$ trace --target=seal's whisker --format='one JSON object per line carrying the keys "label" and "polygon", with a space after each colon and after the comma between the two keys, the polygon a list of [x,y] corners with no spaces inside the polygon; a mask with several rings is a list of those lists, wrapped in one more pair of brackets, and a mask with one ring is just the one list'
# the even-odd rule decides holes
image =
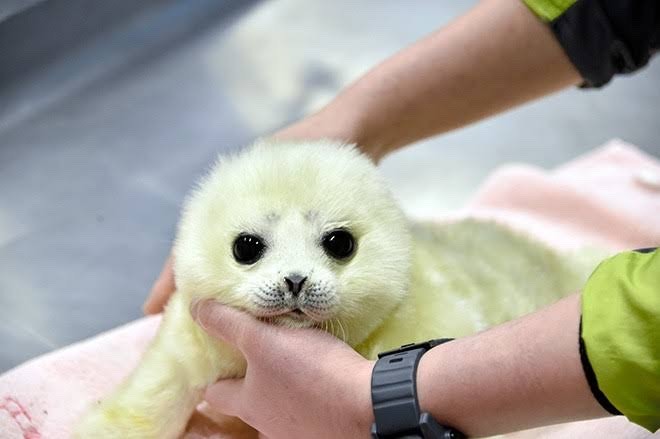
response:
{"label": "seal's whisker", "polygon": [[328,320],[328,321],[331,327],[331,329],[330,333],[334,335],[336,335],[335,333],[334,322],[333,324],[333,319],[332,319]]}
{"label": "seal's whisker", "polygon": [[342,342],[343,340],[346,344],[348,341],[347,335],[343,326],[343,325],[339,319],[340,318],[336,318],[336,320],[341,330],[342,334]]}

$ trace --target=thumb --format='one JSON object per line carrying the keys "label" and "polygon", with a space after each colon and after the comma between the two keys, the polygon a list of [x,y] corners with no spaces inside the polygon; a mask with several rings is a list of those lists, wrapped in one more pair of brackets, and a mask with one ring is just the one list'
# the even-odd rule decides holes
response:
{"label": "thumb", "polygon": [[199,325],[209,334],[237,348],[245,354],[257,343],[262,339],[264,334],[269,333],[266,329],[267,324],[258,320],[252,316],[246,313],[235,309],[212,300],[205,300],[193,304],[191,307],[191,313]]}
{"label": "thumb", "polygon": [[243,414],[241,411],[242,391],[244,379],[224,379],[210,386],[206,389],[204,399],[217,411],[225,415],[242,418]]}

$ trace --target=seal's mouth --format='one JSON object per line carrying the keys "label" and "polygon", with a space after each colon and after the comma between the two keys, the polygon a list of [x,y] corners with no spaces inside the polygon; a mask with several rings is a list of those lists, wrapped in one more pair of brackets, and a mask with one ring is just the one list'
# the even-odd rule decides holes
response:
{"label": "seal's mouth", "polygon": [[293,309],[282,313],[274,317],[283,317],[297,321],[310,321],[310,322],[315,320],[301,309],[299,308],[295,308]]}
{"label": "seal's mouth", "polygon": [[261,320],[267,322],[285,326],[298,327],[304,327],[319,326],[329,318],[327,316],[319,315],[312,309],[308,309],[304,306],[298,306],[298,304],[293,304],[289,306],[276,309],[270,308],[263,308],[259,307],[250,311],[254,315]]}
{"label": "seal's mouth", "polygon": [[267,316],[261,316],[260,318],[268,322],[291,327],[309,327],[317,325],[318,323],[317,319],[306,313],[303,309],[297,308],[285,309],[278,313],[272,313]]}

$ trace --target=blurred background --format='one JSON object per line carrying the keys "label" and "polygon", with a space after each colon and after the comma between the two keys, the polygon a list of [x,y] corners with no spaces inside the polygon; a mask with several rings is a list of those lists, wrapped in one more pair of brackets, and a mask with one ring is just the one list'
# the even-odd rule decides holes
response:
{"label": "blurred background", "polygon": [[[140,317],[141,306],[168,253],[182,199],[195,179],[206,169],[218,153],[235,149],[322,106],[340,89],[381,60],[467,10],[475,1],[324,0],[142,0],[0,0],[0,373],[28,359]],[[657,59],[634,77],[616,79],[602,91],[570,90],[467,128],[413,146],[387,158],[381,166],[402,206],[413,216],[426,217],[459,207],[492,169],[505,162],[518,161],[551,168],[618,136],[660,157],[660,63]]]}

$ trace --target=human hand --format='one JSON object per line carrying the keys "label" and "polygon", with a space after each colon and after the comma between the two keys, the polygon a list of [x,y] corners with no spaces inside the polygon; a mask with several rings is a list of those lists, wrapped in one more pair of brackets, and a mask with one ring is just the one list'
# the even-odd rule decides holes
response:
{"label": "human hand", "polygon": [[206,301],[193,306],[192,313],[197,322],[210,334],[234,346],[245,356],[248,365],[245,378],[221,380],[207,389],[205,399],[215,409],[227,415],[238,417],[270,439],[301,437],[335,438],[340,437],[368,437],[373,417],[371,409],[370,382],[373,363],[363,358],[346,344],[329,334],[316,329],[294,329],[267,324],[247,314],[211,301]]}

